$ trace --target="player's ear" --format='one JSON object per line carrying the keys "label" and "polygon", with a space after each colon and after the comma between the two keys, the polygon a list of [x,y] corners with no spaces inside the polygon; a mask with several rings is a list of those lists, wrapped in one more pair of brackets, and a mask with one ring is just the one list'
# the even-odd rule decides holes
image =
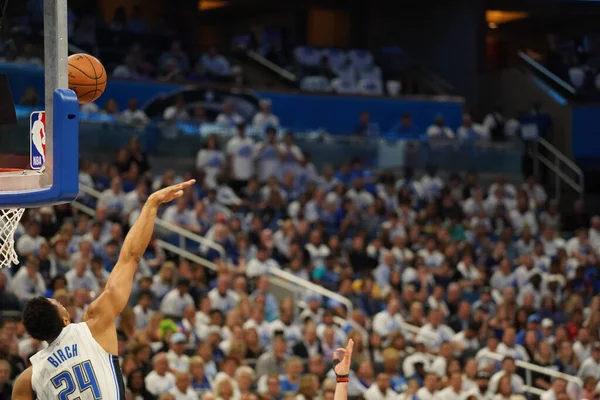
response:
{"label": "player's ear", "polygon": [[66,326],[71,323],[71,321],[69,317],[63,317],[62,320],[64,326]]}

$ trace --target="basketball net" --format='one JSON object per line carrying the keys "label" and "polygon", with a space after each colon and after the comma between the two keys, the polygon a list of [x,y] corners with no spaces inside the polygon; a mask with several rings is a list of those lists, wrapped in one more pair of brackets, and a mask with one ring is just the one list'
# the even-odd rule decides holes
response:
{"label": "basketball net", "polygon": [[24,212],[25,208],[10,208],[8,209],[0,209],[0,268],[9,267],[13,264],[18,264],[18,257],[15,250],[15,245],[14,236],[20,220]]}

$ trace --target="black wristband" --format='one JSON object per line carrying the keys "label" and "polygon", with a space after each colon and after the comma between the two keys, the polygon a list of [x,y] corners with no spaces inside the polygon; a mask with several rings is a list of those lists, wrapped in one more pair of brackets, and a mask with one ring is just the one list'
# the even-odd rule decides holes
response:
{"label": "black wristband", "polygon": [[348,374],[342,375],[337,374],[336,370],[335,372],[335,368],[341,361],[338,359],[334,359],[332,364],[332,368],[335,374],[338,381],[339,383],[340,379],[344,380],[341,382],[347,382],[348,380],[349,375]]}

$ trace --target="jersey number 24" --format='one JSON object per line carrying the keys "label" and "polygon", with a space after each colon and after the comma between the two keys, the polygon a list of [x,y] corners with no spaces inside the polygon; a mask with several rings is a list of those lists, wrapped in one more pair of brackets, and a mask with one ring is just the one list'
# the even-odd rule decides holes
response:
{"label": "jersey number 24", "polygon": [[88,360],[74,366],[73,365],[72,372],[64,371],[58,374],[51,379],[51,382],[57,390],[58,389],[65,386],[59,393],[59,400],[68,400],[68,396],[74,393],[78,389],[80,394],[87,390],[91,390],[95,400],[100,400],[102,397],[96,376],[91,362]]}

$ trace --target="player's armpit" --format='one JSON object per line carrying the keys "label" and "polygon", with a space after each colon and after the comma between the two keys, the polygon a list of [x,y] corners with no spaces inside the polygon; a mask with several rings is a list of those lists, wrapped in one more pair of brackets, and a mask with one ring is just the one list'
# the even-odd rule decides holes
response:
{"label": "player's armpit", "polygon": [[32,369],[33,368],[29,367],[20,375],[16,379],[13,387],[12,398],[14,400],[33,400],[33,392],[31,380],[32,378]]}

